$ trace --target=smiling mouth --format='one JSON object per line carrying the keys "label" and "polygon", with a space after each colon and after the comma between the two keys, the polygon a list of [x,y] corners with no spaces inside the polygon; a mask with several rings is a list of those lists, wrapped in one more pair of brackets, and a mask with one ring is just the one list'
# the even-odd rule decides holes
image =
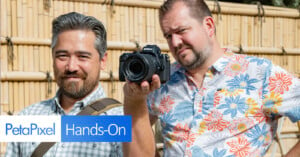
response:
{"label": "smiling mouth", "polygon": [[77,82],[81,80],[81,78],[77,77],[68,77],[63,79],[67,81],[72,81]]}
{"label": "smiling mouth", "polygon": [[76,75],[77,76],[73,75],[66,75],[68,76],[63,76],[62,79],[67,80],[77,80],[81,79],[81,77]]}

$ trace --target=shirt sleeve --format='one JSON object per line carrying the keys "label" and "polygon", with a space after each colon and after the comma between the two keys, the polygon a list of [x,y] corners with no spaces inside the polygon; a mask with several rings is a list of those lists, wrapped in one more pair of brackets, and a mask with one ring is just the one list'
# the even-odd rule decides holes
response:
{"label": "shirt sleeve", "polygon": [[20,149],[19,145],[20,147],[19,143],[15,142],[11,142],[7,143],[7,144],[5,156],[6,157],[21,156],[20,153]]}
{"label": "shirt sleeve", "polygon": [[157,94],[158,90],[157,90],[153,92],[148,95],[147,99],[147,103],[149,114],[153,116],[157,116],[158,114],[158,113],[154,111],[158,110],[156,109],[155,98],[155,94]]}
{"label": "shirt sleeve", "polygon": [[263,84],[263,89],[262,91],[263,97],[262,101],[264,109],[264,113],[270,117],[283,116],[287,116],[293,122],[300,121],[300,80],[282,68],[278,66],[270,64],[267,69],[265,73],[265,80]]}
{"label": "shirt sleeve", "polygon": [[113,147],[112,145],[113,149],[112,148],[113,152],[112,151],[111,156],[116,157],[123,157],[122,147],[122,143],[117,142],[116,144],[116,142],[112,142]]}

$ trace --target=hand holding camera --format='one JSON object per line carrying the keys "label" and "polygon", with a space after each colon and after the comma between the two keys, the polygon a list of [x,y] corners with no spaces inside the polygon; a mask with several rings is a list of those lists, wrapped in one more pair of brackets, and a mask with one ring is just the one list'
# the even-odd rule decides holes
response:
{"label": "hand holding camera", "polygon": [[153,74],[157,74],[159,76],[161,83],[164,83],[169,80],[170,76],[170,60],[168,55],[166,54],[161,54],[160,48],[158,46],[154,45],[146,45],[142,50],[141,52],[125,53],[120,56],[119,76],[119,80],[121,81],[125,81],[126,79],[132,82],[139,83],[146,80],[146,81],[151,82]]}

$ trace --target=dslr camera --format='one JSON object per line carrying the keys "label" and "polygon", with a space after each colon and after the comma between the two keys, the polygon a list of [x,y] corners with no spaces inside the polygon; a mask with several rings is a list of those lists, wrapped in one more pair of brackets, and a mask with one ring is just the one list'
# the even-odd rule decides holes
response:
{"label": "dslr camera", "polygon": [[170,60],[168,55],[166,54],[161,54],[160,48],[158,46],[154,45],[146,45],[140,52],[136,51],[132,53],[125,53],[120,56],[119,76],[119,80],[121,81],[125,81],[125,78],[132,82],[140,83],[145,80],[149,82],[151,82],[153,73],[154,74],[158,74],[160,79],[161,83],[164,83],[169,80],[170,76]]}

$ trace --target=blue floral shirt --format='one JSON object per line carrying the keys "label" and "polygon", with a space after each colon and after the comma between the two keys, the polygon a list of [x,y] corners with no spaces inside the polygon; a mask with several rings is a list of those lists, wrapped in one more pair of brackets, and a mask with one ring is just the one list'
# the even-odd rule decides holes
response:
{"label": "blue floral shirt", "polygon": [[162,131],[164,142],[164,156],[213,157],[233,157],[256,156],[263,156],[266,152],[272,142],[277,126],[277,120],[279,116],[287,116],[294,122],[300,120],[300,80],[279,67],[272,64],[269,60],[256,57],[225,52],[223,56],[216,61],[208,70],[205,75],[202,87],[198,89],[191,76],[177,63],[172,66],[171,79],[159,89],[149,95],[148,100],[148,105],[150,114],[158,117],[161,121]]}

